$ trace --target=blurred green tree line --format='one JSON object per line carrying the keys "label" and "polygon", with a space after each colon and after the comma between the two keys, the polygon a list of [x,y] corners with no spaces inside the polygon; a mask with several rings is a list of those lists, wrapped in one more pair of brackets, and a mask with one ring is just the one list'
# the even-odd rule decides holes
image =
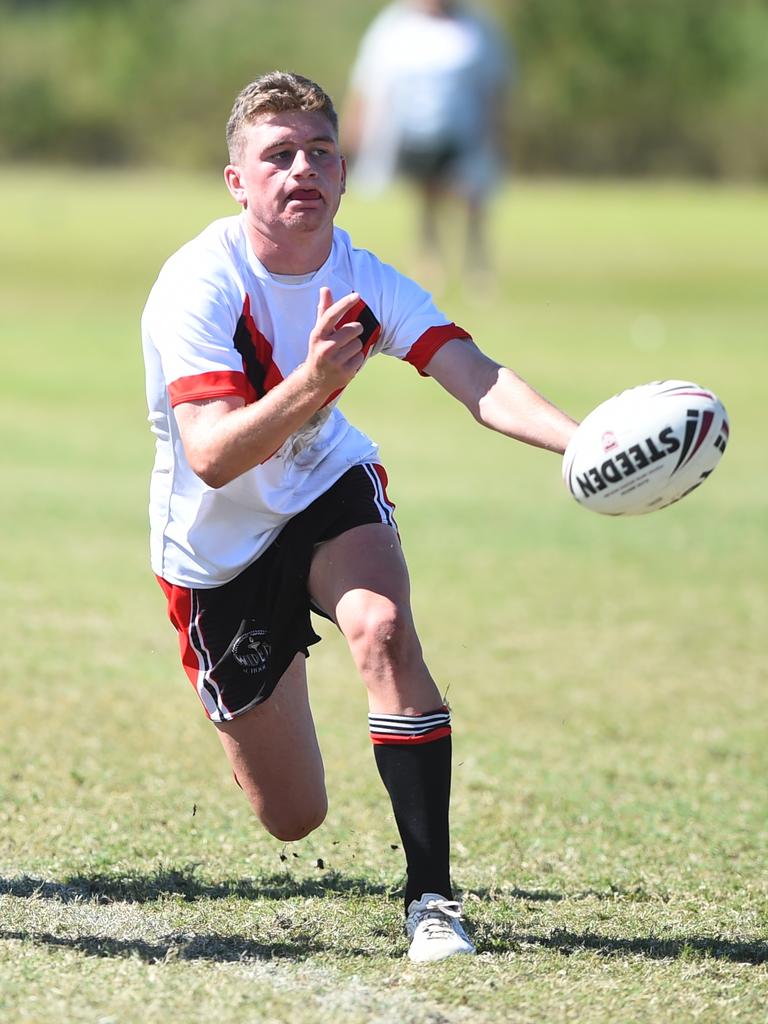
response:
{"label": "blurred green tree line", "polygon": [[[225,160],[223,129],[234,94],[258,73],[277,67],[299,71],[319,80],[342,108],[349,70],[362,32],[383,4],[374,0],[5,0],[0,0],[0,159],[208,166]],[[508,113],[508,148],[512,165],[523,171],[590,174],[677,174],[713,177],[764,178],[768,176],[766,105],[768,98],[768,0],[486,0],[482,3],[507,35],[517,68]]]}

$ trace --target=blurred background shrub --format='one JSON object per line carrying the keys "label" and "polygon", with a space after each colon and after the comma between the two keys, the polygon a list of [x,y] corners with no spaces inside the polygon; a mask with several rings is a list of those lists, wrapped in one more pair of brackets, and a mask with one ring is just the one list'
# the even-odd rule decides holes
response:
{"label": "blurred background shrub", "polygon": [[[277,67],[296,70],[319,80],[342,108],[350,66],[363,30],[383,4],[371,0],[61,0],[0,0],[0,160],[217,166],[225,160],[223,128],[234,94],[258,73]],[[666,175],[753,179],[768,177],[768,0],[486,0],[483,6],[506,32],[518,66],[508,117],[508,151],[512,165],[519,171],[558,174]]]}

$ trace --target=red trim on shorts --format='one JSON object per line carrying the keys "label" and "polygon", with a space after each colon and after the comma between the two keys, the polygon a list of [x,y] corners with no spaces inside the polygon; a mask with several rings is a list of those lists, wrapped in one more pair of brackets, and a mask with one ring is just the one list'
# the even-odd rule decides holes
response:
{"label": "red trim on shorts", "polygon": [[387,473],[383,466],[379,463],[369,463],[371,467],[376,474],[380,482],[385,501],[392,511],[394,512],[396,505],[390,498],[387,492],[387,487],[389,482]]}
{"label": "red trim on shorts", "polygon": [[374,745],[408,745],[423,744],[435,741],[445,737],[451,735],[451,726],[444,726],[424,735],[408,736],[394,736],[390,734],[383,734],[369,733],[371,740]]}
{"label": "red trim on shorts", "polygon": [[172,407],[185,402],[228,396],[238,396],[247,401],[250,388],[245,374],[239,371],[219,370],[180,377],[167,385]]}
{"label": "red trim on shorts", "polygon": [[[199,676],[202,670],[198,653],[192,645],[191,637],[192,617],[192,589],[170,583],[161,577],[156,575],[158,581],[166,596],[168,603],[168,612],[171,623],[177,631],[182,664],[185,672],[194,688],[199,699],[198,682]],[[203,705],[203,710],[210,719],[207,708]]]}
{"label": "red trim on shorts", "polygon": [[412,346],[404,359],[416,368],[422,376],[429,376],[425,371],[425,367],[441,347],[449,341],[454,339],[463,340],[472,340],[471,335],[454,323],[430,328],[422,334]]}

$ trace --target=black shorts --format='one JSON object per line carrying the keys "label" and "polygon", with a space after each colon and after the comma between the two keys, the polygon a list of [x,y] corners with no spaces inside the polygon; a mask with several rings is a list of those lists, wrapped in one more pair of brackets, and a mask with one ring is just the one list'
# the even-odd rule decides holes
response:
{"label": "black shorts", "polygon": [[198,693],[208,717],[215,722],[228,721],[268,698],[297,653],[309,654],[308,647],[321,639],[312,628],[310,610],[325,614],[312,606],[307,583],[314,547],[356,526],[382,522],[396,529],[393,513],[395,507],[386,494],[387,475],[379,464],[366,464],[352,467],[332,487],[289,521],[272,544],[234,579],[216,588],[186,588],[158,579],[168,599],[169,616],[178,633],[183,667]]}
{"label": "black shorts", "polygon": [[400,174],[417,183],[443,182],[451,177],[457,164],[464,154],[462,147],[455,142],[435,140],[431,145],[417,145],[410,143],[403,143],[398,153],[397,168]]}

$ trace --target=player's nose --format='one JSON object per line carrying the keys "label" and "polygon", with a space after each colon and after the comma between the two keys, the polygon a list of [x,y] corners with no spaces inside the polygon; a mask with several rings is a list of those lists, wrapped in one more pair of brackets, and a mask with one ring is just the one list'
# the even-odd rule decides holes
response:
{"label": "player's nose", "polygon": [[298,148],[295,154],[291,170],[294,176],[313,176],[317,173],[307,153],[304,149]]}

